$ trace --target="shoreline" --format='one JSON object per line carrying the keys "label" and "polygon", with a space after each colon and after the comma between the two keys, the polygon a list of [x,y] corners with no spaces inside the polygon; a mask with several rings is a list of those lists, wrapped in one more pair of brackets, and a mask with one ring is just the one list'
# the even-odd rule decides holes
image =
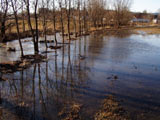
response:
{"label": "shoreline", "polygon": [[[102,28],[97,28],[96,30],[96,28],[89,30],[88,29],[87,35],[88,35],[94,32],[102,31],[106,30],[104,31],[114,31],[129,30],[141,30],[145,32],[147,32],[147,34],[160,34],[160,26],[132,26],[128,27],[124,26],[126,27],[114,28],[108,28],[110,27]],[[5,42],[1,42],[4,43],[5,43],[13,41],[18,39],[17,33],[9,33],[6,35],[6,39],[7,38]],[[20,39],[23,39],[28,37],[32,37],[31,32],[29,31],[25,31],[27,32],[20,33]],[[50,29],[47,33],[47,35],[53,35],[56,34],[52,31]],[[41,31],[39,31],[39,36],[42,36],[43,32]],[[87,34],[83,33],[85,34],[81,33],[83,34],[77,37],[85,36]],[[61,31],[57,31],[57,33],[59,32]],[[74,34],[73,32],[70,33]]]}

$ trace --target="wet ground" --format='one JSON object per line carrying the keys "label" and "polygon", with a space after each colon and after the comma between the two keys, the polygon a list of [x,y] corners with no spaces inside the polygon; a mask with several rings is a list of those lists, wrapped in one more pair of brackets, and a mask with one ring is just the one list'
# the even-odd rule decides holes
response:
{"label": "wet ground", "polygon": [[[62,119],[66,120],[70,117],[83,120],[96,119],[95,116],[102,109],[102,103],[108,96],[112,95],[127,112],[129,119],[136,120],[160,120],[160,51],[160,35],[148,35],[144,32],[139,32],[139,34],[131,34],[127,30],[111,35],[107,32],[101,33],[95,33],[88,36],[81,37],[76,40],[71,42],[71,45],[65,45],[63,49],[55,50],[48,49],[48,53],[45,52],[45,44],[40,44],[40,52],[49,59],[45,62],[34,64],[30,67],[21,71],[18,71],[14,73],[2,74],[0,71],[0,77],[5,79],[5,81],[0,81],[0,120],[51,120]],[[9,43],[0,45],[0,63],[15,61],[19,59],[20,52],[17,40]],[[25,54],[33,54],[33,46],[30,38],[25,38],[23,43]],[[7,47],[16,47],[16,52],[8,52]],[[49,36],[48,39],[54,39],[54,36]],[[60,42],[60,36],[58,36]],[[54,43],[48,43],[51,45]]]}

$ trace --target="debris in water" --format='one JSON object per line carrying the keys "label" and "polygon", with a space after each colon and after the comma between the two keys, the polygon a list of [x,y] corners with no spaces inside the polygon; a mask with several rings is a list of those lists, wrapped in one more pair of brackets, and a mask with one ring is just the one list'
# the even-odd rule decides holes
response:
{"label": "debris in water", "polygon": [[111,79],[113,77],[107,77],[107,79]]}
{"label": "debris in water", "polygon": [[10,52],[15,52],[16,50],[17,49],[13,48],[10,47],[6,50]]}
{"label": "debris in water", "polygon": [[138,69],[139,68],[135,65],[133,65],[134,69]]}
{"label": "debris in water", "polygon": [[42,40],[38,42],[43,43],[54,43],[54,40],[48,40],[44,41],[46,40]]}
{"label": "debris in water", "polygon": [[158,71],[158,69],[159,68],[155,67],[155,71]]}
{"label": "debris in water", "polygon": [[79,54],[79,58],[80,60],[84,60],[86,57]]}
{"label": "debris in water", "polygon": [[117,80],[118,78],[118,76],[116,75],[114,75],[114,79]]}
{"label": "debris in water", "polygon": [[58,49],[62,48],[62,46],[49,46],[50,49]]}
{"label": "debris in water", "polygon": [[118,76],[116,75],[112,75],[111,77],[107,77],[107,79],[112,79],[117,80],[118,78]]}
{"label": "debris in water", "polygon": [[42,51],[44,52],[40,52],[43,54],[52,53],[56,51]]}

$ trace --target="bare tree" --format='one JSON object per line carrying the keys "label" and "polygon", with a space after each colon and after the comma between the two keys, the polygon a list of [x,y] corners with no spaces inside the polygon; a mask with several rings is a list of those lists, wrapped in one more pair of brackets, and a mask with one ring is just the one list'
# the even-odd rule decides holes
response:
{"label": "bare tree", "polygon": [[17,11],[21,8],[17,8],[19,7],[17,6],[22,7],[20,6],[19,5],[19,1],[17,0],[11,0],[11,3],[14,15],[15,19],[16,26],[18,37],[20,47],[21,51],[21,56],[23,57],[24,56],[23,49],[20,36],[20,33],[18,20]]}
{"label": "bare tree", "polygon": [[37,13],[38,9],[38,4],[39,0],[34,0],[33,4],[34,6],[34,15],[36,28],[35,30],[36,32],[36,37],[35,35],[36,38],[35,43],[36,47],[34,48],[36,48],[36,52],[39,52],[39,46],[38,48],[39,39],[39,35],[38,22],[38,17]]}
{"label": "bare tree", "polygon": [[30,0],[24,0],[24,1],[26,8],[27,13],[28,25],[31,32],[34,45],[34,50],[36,55],[39,51],[38,44],[38,21],[37,12],[38,0],[35,0],[34,3],[34,14],[36,26],[36,40],[35,37],[34,30],[32,24],[31,18],[30,7],[31,7],[30,4],[31,4]]}
{"label": "bare tree", "polygon": [[86,8],[86,1],[84,0],[83,3],[83,27],[84,31],[83,29],[84,32],[88,31],[87,29],[86,16],[87,16],[86,13],[87,15]]}
{"label": "bare tree", "polygon": [[40,14],[42,18],[43,30],[43,34],[45,38],[45,42],[46,48],[48,48],[47,41],[47,18],[49,14],[48,15],[49,11],[49,6],[50,0],[42,0],[41,3],[42,5],[40,10],[39,8],[39,14]]}
{"label": "bare tree", "polygon": [[27,31],[26,30],[25,23],[25,16],[24,7],[24,3],[25,2],[21,1],[21,5],[22,17],[23,25],[22,29],[23,27],[23,32]]}
{"label": "bare tree", "polygon": [[5,41],[6,35],[6,27],[7,17],[8,9],[9,5],[8,0],[1,0],[0,3],[0,15],[1,13],[0,17],[1,15],[0,19],[0,23],[1,21],[0,25],[1,29],[0,27],[1,32],[0,30],[1,34],[1,40],[0,41],[3,42]]}
{"label": "bare tree", "polygon": [[72,10],[73,21],[74,27],[74,33],[76,38],[77,36],[77,27],[76,16],[77,14],[76,7],[77,9],[76,4],[77,6],[76,2],[78,1],[74,0],[73,3],[73,7],[74,11]]}
{"label": "bare tree", "polygon": [[71,0],[65,0],[65,5],[67,18],[67,26],[68,32],[68,36],[69,42],[71,40],[70,31],[70,21],[71,7]]}
{"label": "bare tree", "polygon": [[78,15],[79,27],[79,35],[81,35],[81,0],[78,0],[77,5]]}
{"label": "bare tree", "polygon": [[53,21],[53,25],[55,37],[56,46],[57,46],[57,42],[56,29],[56,9],[55,0],[53,0],[52,3],[52,10],[53,14],[52,12],[53,17],[52,15]]}
{"label": "bare tree", "polygon": [[115,11],[114,16],[115,24],[117,28],[118,26],[118,29],[121,25],[125,25],[129,23],[128,22],[131,20],[131,16],[130,9],[132,1],[130,0],[114,0],[113,6]]}
{"label": "bare tree", "polygon": [[62,8],[63,4],[63,0],[58,0],[60,11],[60,17],[61,25],[61,29],[62,35],[63,43],[64,45],[64,27],[63,14],[63,6]]}
{"label": "bare tree", "polygon": [[90,0],[88,5],[90,18],[92,23],[93,23],[93,24],[96,29],[99,25],[101,22],[101,26],[103,26],[103,19],[105,15],[106,0]]}

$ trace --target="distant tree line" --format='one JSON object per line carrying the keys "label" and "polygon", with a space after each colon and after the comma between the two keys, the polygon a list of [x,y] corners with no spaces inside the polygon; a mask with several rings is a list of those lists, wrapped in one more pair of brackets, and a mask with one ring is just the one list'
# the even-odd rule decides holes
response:
{"label": "distant tree line", "polygon": [[95,29],[104,28],[107,26],[112,26],[117,28],[128,25],[129,21],[131,20],[132,16],[131,11],[130,13],[131,0],[114,0],[110,1],[104,0],[0,0],[0,42],[5,42],[7,38],[6,37],[7,33],[12,32],[12,28],[15,27],[18,38],[21,50],[21,54],[23,57],[23,46],[22,46],[20,34],[24,33],[27,31],[29,31],[32,37],[34,49],[36,55],[39,51],[39,45],[38,47],[40,32],[44,36],[45,40],[46,48],[48,47],[46,37],[49,30],[54,34],[55,38],[55,42],[57,46],[57,40],[56,33],[57,31],[61,32],[63,43],[66,33],[69,41],[71,39],[71,35],[74,35],[76,37],[88,33],[91,29]]}

